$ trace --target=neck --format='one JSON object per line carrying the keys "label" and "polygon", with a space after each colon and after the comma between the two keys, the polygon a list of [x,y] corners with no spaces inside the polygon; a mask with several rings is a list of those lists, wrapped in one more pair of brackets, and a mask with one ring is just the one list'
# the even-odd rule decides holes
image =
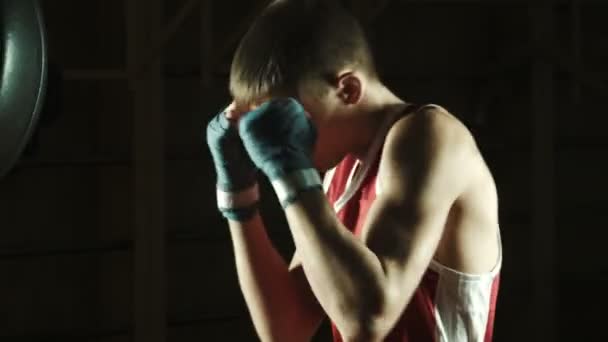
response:
{"label": "neck", "polygon": [[363,159],[380,130],[384,127],[385,122],[395,116],[396,112],[403,111],[408,104],[393,93],[389,89],[382,85],[376,85],[377,89],[373,89],[373,91],[368,91],[368,96],[363,100],[357,113],[353,113],[352,120],[353,127],[352,132],[356,132],[356,136],[353,137],[353,142],[352,147],[349,152],[359,159]]}
{"label": "neck", "polygon": [[320,170],[325,171],[337,165],[346,155],[351,154],[359,159],[363,159],[384,123],[399,110],[403,111],[408,104],[396,96],[387,88],[380,84],[369,86],[364,98],[356,105],[352,106],[353,110],[334,116],[329,129],[319,136],[324,137],[320,144],[329,152],[319,153],[316,160],[317,166]]}

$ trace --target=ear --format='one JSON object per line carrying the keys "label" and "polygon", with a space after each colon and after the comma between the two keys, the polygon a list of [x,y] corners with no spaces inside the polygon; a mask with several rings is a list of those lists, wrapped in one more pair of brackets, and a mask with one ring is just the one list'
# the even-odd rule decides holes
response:
{"label": "ear", "polygon": [[361,78],[352,72],[346,72],[339,75],[337,79],[337,96],[343,103],[347,105],[351,105],[358,104],[362,97],[364,89],[362,88],[364,87]]}

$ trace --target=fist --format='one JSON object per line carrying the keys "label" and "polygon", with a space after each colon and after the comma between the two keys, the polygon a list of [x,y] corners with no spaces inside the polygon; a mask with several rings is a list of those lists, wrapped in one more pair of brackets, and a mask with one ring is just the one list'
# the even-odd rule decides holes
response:
{"label": "fist", "polygon": [[225,111],[215,116],[208,124],[206,132],[206,138],[209,149],[213,159],[217,177],[217,185],[219,189],[231,192],[239,191],[248,187],[255,183],[256,173],[256,169],[249,157],[241,141],[234,121],[230,119]]}
{"label": "fist", "polygon": [[242,117],[239,123],[239,132],[245,148],[254,164],[268,176],[271,180],[283,177],[294,171],[302,169],[313,168],[311,157],[317,138],[316,130],[300,103],[291,98],[268,101]]}

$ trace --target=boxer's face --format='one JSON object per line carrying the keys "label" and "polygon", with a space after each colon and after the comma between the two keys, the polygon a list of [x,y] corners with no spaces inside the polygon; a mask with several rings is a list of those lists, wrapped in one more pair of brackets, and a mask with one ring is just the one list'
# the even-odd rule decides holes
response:
{"label": "boxer's face", "polygon": [[324,89],[308,89],[301,87],[298,95],[298,99],[309,114],[317,130],[318,136],[314,154],[314,163],[320,171],[325,171],[335,166],[344,156],[348,152],[350,142],[354,133],[348,125],[352,120],[352,115],[359,111],[366,81],[361,74],[348,71],[336,76],[334,81]]}
{"label": "boxer's face", "polygon": [[[326,124],[324,124],[325,119],[331,114],[323,103],[318,101],[302,101],[300,97],[295,97],[303,106],[317,130],[318,137],[313,154],[313,161],[318,170],[324,171],[332,167],[339,160],[332,164],[331,158],[328,152],[331,152],[331,147],[332,139],[328,142],[325,141],[328,134],[326,134]],[[269,97],[251,103],[243,104],[238,104],[234,102],[227,107],[225,111],[227,118],[235,123],[248,112],[253,110],[273,97]]]}
{"label": "boxer's face", "polygon": [[[300,102],[306,111],[317,130],[317,141],[313,155],[313,161],[318,170],[323,172],[335,166],[344,156],[348,149],[349,130],[345,126],[351,114],[357,110],[363,94],[365,79],[358,74],[351,72],[346,72],[336,76],[334,82],[321,91],[317,88],[313,89],[306,86],[300,87],[297,96],[292,96]],[[275,97],[267,96],[248,103],[233,103],[226,109],[226,114],[229,119],[238,121],[243,115]]]}
{"label": "boxer's face", "polygon": [[317,139],[313,155],[313,161],[317,169],[323,172],[331,168],[341,159],[336,156],[336,149],[339,148],[339,133],[336,132],[335,117],[338,109],[333,102],[326,98],[320,98],[315,96],[299,95],[298,99],[305,109],[314,125],[317,131]]}

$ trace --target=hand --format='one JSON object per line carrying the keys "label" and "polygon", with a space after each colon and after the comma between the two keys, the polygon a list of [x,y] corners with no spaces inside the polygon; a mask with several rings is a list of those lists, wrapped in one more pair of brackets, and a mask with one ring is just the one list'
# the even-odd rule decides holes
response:
{"label": "hand", "polygon": [[316,130],[303,108],[296,100],[289,98],[269,101],[263,104],[241,118],[239,124],[239,134],[248,153],[254,163],[270,180],[279,200],[284,208],[293,203],[303,191],[314,189],[321,189],[321,181],[318,173],[314,168],[311,156],[316,142],[317,136]]}
{"label": "hand", "polygon": [[259,168],[272,180],[282,178],[295,171],[314,168],[311,156],[316,142],[317,135],[316,130],[302,106],[295,100],[291,98],[268,101],[242,117],[239,123],[239,132],[245,148],[255,165]]}
{"label": "hand", "polygon": [[236,124],[230,121],[227,116],[233,116],[233,104],[224,111],[215,116],[208,124],[206,133],[207,143],[213,159],[217,177],[217,185],[220,190],[231,192],[236,192],[247,188],[253,185],[256,179],[256,168],[250,159],[241,141]]}
{"label": "hand", "polygon": [[257,169],[249,157],[238,134],[238,130],[235,123],[231,122],[227,116],[234,117],[233,108],[231,105],[223,112],[215,116],[208,124],[206,133],[207,143],[213,159],[217,177],[217,202],[220,212],[228,219],[236,221],[246,221],[255,214],[259,200],[259,194],[256,182]]}

